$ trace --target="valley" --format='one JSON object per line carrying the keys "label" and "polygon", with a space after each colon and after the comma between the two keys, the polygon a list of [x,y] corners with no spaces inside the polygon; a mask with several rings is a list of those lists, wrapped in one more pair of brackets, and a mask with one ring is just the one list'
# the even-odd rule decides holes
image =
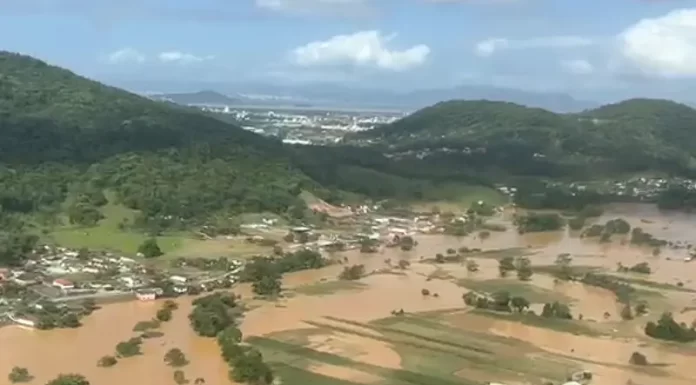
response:
{"label": "valley", "polygon": [[76,373],[99,385],[131,383],[370,384],[422,385],[479,384],[564,384],[573,380],[585,385],[688,385],[696,381],[691,365],[696,338],[694,239],[696,196],[691,129],[696,111],[674,102],[635,99],[578,114],[560,114],[505,102],[447,101],[324,146],[293,145],[256,134],[192,108],[147,99],[81,77],[28,56],[0,52],[0,222],[0,372],[13,382],[46,383],[62,374]]}

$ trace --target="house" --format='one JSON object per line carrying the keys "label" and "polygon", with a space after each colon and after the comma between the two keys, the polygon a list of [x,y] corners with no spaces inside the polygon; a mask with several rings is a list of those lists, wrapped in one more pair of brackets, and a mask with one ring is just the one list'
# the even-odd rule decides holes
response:
{"label": "house", "polygon": [[136,283],[134,278],[130,277],[120,277],[119,280],[123,281],[125,285],[129,288],[133,288],[134,287]]}
{"label": "house", "polygon": [[57,279],[53,281],[52,285],[62,290],[68,290],[76,288],[73,282],[63,279]]}
{"label": "house", "polygon": [[141,291],[136,291],[136,298],[141,301],[152,301],[156,299],[157,295],[155,291],[153,290],[139,290]]}
{"label": "house", "polygon": [[185,277],[176,275],[174,275],[170,277],[170,280],[176,283],[179,283],[184,284],[189,280]]}

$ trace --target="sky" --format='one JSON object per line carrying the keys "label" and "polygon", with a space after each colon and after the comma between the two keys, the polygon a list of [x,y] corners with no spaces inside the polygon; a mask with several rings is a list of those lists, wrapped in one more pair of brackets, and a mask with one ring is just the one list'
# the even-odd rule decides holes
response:
{"label": "sky", "polygon": [[613,95],[689,98],[696,85],[696,0],[0,0],[0,49],[28,54],[84,75],[112,83],[145,81],[180,82],[295,84],[335,84],[352,87],[407,90],[473,84],[541,91],[562,91],[581,98],[595,99]]}

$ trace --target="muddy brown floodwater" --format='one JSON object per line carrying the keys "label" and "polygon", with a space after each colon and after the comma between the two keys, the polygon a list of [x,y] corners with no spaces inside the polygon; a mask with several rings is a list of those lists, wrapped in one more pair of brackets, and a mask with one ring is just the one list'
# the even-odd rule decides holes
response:
{"label": "muddy brown floodwater", "polygon": [[[107,305],[84,320],[84,325],[78,329],[41,331],[14,326],[0,328],[0,384],[13,366],[27,367],[36,378],[34,383],[43,384],[60,373],[74,372],[84,374],[94,385],[159,384],[171,382],[173,370],[164,364],[163,357],[168,348],[178,347],[186,353],[192,363],[184,369],[188,378],[204,377],[212,384],[227,384],[227,366],[221,359],[214,340],[197,337],[190,329],[187,317],[191,307],[190,298],[181,298],[173,320],[161,326],[164,337],[146,341],[143,346],[143,355],[122,360],[113,369],[97,368],[97,360],[102,356],[114,353],[115,344],[136,335],[131,330],[136,323],[153,317],[161,302],[128,302]],[[325,296],[298,295],[282,300],[280,304],[255,302],[245,317],[241,327],[245,335],[261,335],[309,326],[303,322],[329,316],[363,322],[386,317],[393,310],[402,308],[408,312],[462,308],[462,289],[449,280],[427,280],[426,276],[436,269],[430,265],[414,263],[406,275],[376,274],[362,280],[366,285],[363,290],[340,292]],[[351,263],[364,263],[368,271],[385,267],[384,259],[418,261],[421,256],[430,257],[449,248],[479,247],[485,250],[524,247],[537,252],[531,257],[534,264],[551,264],[559,253],[575,254],[574,264],[614,268],[618,262],[628,265],[648,261],[655,271],[651,279],[667,283],[684,282],[686,286],[694,287],[691,277],[696,276],[696,263],[688,264],[682,261],[685,250],[667,250],[659,257],[653,257],[650,250],[633,247],[618,240],[608,244],[582,239],[568,231],[564,232],[524,235],[509,230],[503,233],[494,233],[485,241],[471,237],[459,238],[437,235],[417,237],[419,244],[411,253],[389,248],[376,255],[364,255],[353,251],[345,253]],[[468,327],[529,341],[548,351],[612,365],[587,364],[598,373],[596,385],[622,385],[630,378],[641,384],[641,376],[622,368],[634,350],[644,351],[653,361],[670,363],[666,370],[671,378],[660,378],[658,383],[668,385],[696,384],[696,371],[691,364],[694,358],[663,350],[655,346],[638,346],[639,342],[585,337],[480,317],[475,323],[469,314]],[[682,213],[664,214],[647,205],[616,205],[609,208],[600,221],[622,217],[660,238],[691,242],[696,232],[696,217]],[[576,309],[590,318],[599,319],[605,310],[616,306],[610,292],[571,284],[556,285],[548,278],[536,277],[532,284],[562,293],[576,300]],[[342,267],[335,265],[324,269],[288,274],[283,284],[289,288],[335,278]],[[385,345],[375,346],[359,356],[364,360],[387,367],[399,367],[399,357]],[[370,383],[373,379],[363,373],[326,365],[312,369],[318,372],[361,383]],[[330,341],[310,341],[315,349],[330,351],[347,342],[348,335],[337,335]],[[481,276],[495,276],[495,261],[481,259]],[[242,285],[233,290],[250,299],[250,287]],[[426,287],[440,297],[421,297],[420,290]],[[467,274],[462,266],[451,268],[453,275]],[[353,344],[370,346],[368,339]],[[654,378],[647,377],[647,384],[657,383]]]}

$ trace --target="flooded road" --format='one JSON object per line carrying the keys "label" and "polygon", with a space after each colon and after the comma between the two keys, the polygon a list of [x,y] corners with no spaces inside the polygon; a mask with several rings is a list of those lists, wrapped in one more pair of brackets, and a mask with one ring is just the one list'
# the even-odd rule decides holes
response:
{"label": "flooded road", "polygon": [[[680,259],[685,250],[666,250],[658,257],[652,256],[652,251],[623,244],[618,236],[612,243],[600,244],[595,240],[582,239],[568,231],[552,233],[520,235],[511,229],[505,232],[492,232],[490,238],[483,240],[473,237],[454,237],[438,235],[417,235],[418,247],[409,252],[389,248],[375,254],[363,254],[353,251],[340,254],[340,258],[347,257],[351,264],[365,264],[367,272],[386,267],[385,261],[411,260],[412,266],[405,274],[374,274],[360,281],[366,285],[364,289],[319,296],[295,295],[275,303],[252,300],[249,286],[242,285],[232,290],[251,302],[251,310],[247,313],[241,326],[244,335],[251,336],[308,327],[304,321],[330,316],[361,322],[387,317],[394,310],[403,309],[407,312],[462,308],[462,289],[450,280],[427,279],[438,266],[417,263],[421,257],[429,258],[450,248],[477,247],[486,250],[525,248],[536,253],[529,257],[535,265],[552,264],[559,253],[574,254],[574,264],[606,267],[612,269],[620,262],[627,266],[648,261],[654,271],[650,279],[666,283],[684,282],[685,286],[696,288],[691,278],[696,276],[696,263],[687,264]],[[162,359],[167,350],[176,347],[182,349],[191,362],[183,369],[190,380],[203,376],[212,384],[227,384],[227,366],[222,360],[214,340],[197,337],[190,329],[187,317],[191,307],[190,298],[181,298],[173,320],[161,326],[164,337],[144,341],[142,356],[123,359],[113,368],[97,368],[97,360],[104,355],[113,355],[116,344],[137,335],[131,330],[137,322],[153,318],[161,302],[131,302],[106,305],[84,320],[80,329],[40,331],[11,326],[0,329],[0,378],[4,378],[13,366],[27,367],[36,378],[34,383],[43,384],[60,373],[74,372],[83,374],[95,385],[154,384],[171,383],[173,369],[166,366]],[[584,337],[507,322],[481,318],[475,326],[492,333],[529,341],[551,352],[624,366],[633,351],[644,351],[653,362],[670,362],[666,370],[674,379],[661,379],[659,384],[684,385],[696,383],[696,374],[691,363],[694,358],[667,352],[655,347],[639,348],[638,342]],[[647,206],[618,205],[609,209],[599,221],[622,217],[660,238],[684,241],[696,241],[696,216],[678,213],[665,215]],[[559,292],[574,299],[574,313],[582,313],[587,319],[602,320],[604,311],[611,313],[611,321],[616,321],[618,310],[612,294],[607,291],[570,283],[556,284],[551,278],[534,276],[532,283],[542,288]],[[284,278],[284,287],[289,288],[335,279],[343,266],[334,265],[323,269],[289,274]],[[630,378],[641,384],[640,376],[619,367],[597,368],[599,385],[622,385]],[[375,345],[373,350],[382,354],[365,354],[363,359],[388,367],[398,367],[399,359],[388,347]],[[372,383],[372,378],[354,376],[329,365],[315,368],[317,372],[327,373],[359,383]],[[483,258],[478,261],[481,267],[479,277],[497,277],[496,260]],[[445,267],[456,276],[469,274],[463,266],[449,264]],[[311,341],[315,348],[328,349],[335,344],[324,341]],[[423,287],[440,296],[421,296]],[[656,383],[649,378],[647,384]]]}

